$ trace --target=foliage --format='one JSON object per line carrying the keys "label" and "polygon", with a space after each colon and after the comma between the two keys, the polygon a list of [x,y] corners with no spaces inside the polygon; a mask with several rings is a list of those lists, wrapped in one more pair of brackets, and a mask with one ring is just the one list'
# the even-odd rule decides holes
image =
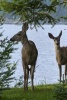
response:
{"label": "foliage", "polygon": [[[11,64],[10,61],[11,57],[11,53],[17,48],[13,48],[13,45],[16,43],[11,43],[13,42],[9,41],[7,37],[5,38],[4,39],[1,31],[0,34],[0,89],[1,89],[5,87],[9,87],[9,83],[11,83],[14,78],[14,77],[11,76],[15,73],[16,65],[16,63]],[[4,22],[3,16],[0,16],[0,29],[2,28],[3,20]]]}
{"label": "foliage", "polygon": [[33,24],[36,28],[36,26],[40,26],[46,23],[54,24],[59,20],[53,17],[53,13],[56,13],[57,7],[57,6],[61,4],[62,3],[58,0],[49,0],[50,3],[48,4],[47,5],[46,0],[10,0],[12,1],[6,0],[1,0],[0,7],[1,5],[1,10],[2,10],[8,13],[12,13],[12,16],[16,19],[17,17],[19,23],[20,22],[25,22],[25,21],[29,23],[29,24]]}
{"label": "foliage", "polygon": [[53,95],[54,97],[53,86],[49,85],[50,86],[46,85],[48,86],[40,85],[42,86],[36,86],[34,91],[31,91],[30,87],[29,86],[29,90],[26,92],[25,93],[23,88],[14,88],[10,90],[3,91],[2,98],[2,100],[54,100],[54,99]]}
{"label": "foliage", "polygon": [[55,99],[58,100],[67,100],[67,89],[66,85],[67,83],[63,80],[60,84],[55,87]]}
{"label": "foliage", "polygon": [[9,39],[5,38],[3,40],[1,39],[2,37],[0,34],[0,88],[6,87],[10,85],[8,84],[12,82],[12,79],[14,79],[14,77],[10,77],[14,74],[15,70],[16,66],[15,68],[16,64],[16,63],[11,64],[10,61],[11,57],[10,53],[12,53],[14,49],[13,47],[13,43],[7,40]]}
{"label": "foliage", "polygon": [[[0,26],[4,23],[4,19],[2,15],[0,15]],[[1,28],[1,27],[0,27]]]}
{"label": "foliage", "polygon": [[[15,48],[13,48],[13,46],[15,43],[10,42],[7,37],[5,38],[4,39],[1,31],[0,34],[0,100],[2,99],[2,91],[4,88],[8,88],[9,87],[9,83],[11,83],[14,79],[14,77],[12,76],[15,72],[17,62],[16,64],[16,62],[12,64],[10,62],[11,57],[11,53],[15,50],[17,49]],[[2,29],[2,25],[4,21],[4,19],[2,15],[0,15],[0,29]]]}
{"label": "foliage", "polygon": [[23,79],[23,76],[20,76],[19,80],[15,79],[16,81],[16,83],[14,87],[18,88],[16,87],[22,87],[24,82],[22,79]]}

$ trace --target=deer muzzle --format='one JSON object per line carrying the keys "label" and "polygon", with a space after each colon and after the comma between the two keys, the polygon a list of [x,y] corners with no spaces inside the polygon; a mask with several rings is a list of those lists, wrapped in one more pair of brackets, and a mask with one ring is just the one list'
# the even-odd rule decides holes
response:
{"label": "deer muzzle", "polygon": [[12,39],[11,37],[10,41],[14,41],[13,37]]}

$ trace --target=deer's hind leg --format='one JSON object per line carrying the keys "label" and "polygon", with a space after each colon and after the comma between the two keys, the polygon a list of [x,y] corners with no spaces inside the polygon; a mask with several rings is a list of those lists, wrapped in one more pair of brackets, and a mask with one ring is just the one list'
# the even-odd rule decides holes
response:
{"label": "deer's hind leg", "polygon": [[62,66],[59,64],[58,63],[59,71],[60,81],[61,83],[62,71]]}
{"label": "deer's hind leg", "polygon": [[66,80],[67,72],[67,63],[65,66],[65,78]]}

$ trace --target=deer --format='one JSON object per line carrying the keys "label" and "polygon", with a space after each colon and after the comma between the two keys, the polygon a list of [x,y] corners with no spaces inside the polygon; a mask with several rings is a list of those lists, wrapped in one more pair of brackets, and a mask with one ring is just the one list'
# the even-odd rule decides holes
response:
{"label": "deer", "polygon": [[21,42],[23,46],[22,49],[21,54],[22,52],[22,63],[24,75],[24,91],[28,90],[28,82],[29,74],[30,74],[32,89],[33,90],[34,90],[34,86],[33,82],[35,69],[36,64],[38,55],[38,51],[36,46],[34,42],[30,40],[28,40],[28,38],[26,34],[26,30],[27,31],[29,27],[28,28],[28,24],[29,23],[25,22],[22,27],[22,30],[20,31],[11,38],[10,41],[14,41]]}
{"label": "deer", "polygon": [[64,47],[60,47],[60,40],[62,33],[62,29],[60,33],[57,37],[55,37],[50,33],[48,33],[49,38],[53,39],[55,48],[56,55],[56,59],[58,64],[59,70],[59,80],[61,83],[62,73],[62,65],[65,65],[65,71],[64,76],[65,74],[65,78],[66,80],[67,70],[67,47],[62,46]]}

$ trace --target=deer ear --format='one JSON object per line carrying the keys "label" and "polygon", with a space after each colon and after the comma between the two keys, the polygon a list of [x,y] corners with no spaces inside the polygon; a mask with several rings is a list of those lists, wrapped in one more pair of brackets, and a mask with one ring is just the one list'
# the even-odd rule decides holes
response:
{"label": "deer ear", "polygon": [[29,23],[25,22],[22,27],[22,31],[26,32],[28,29],[28,24]]}
{"label": "deer ear", "polygon": [[62,29],[59,35],[59,37],[61,37],[62,33]]}
{"label": "deer ear", "polygon": [[54,36],[50,33],[48,33],[48,36],[52,39],[54,39]]}

